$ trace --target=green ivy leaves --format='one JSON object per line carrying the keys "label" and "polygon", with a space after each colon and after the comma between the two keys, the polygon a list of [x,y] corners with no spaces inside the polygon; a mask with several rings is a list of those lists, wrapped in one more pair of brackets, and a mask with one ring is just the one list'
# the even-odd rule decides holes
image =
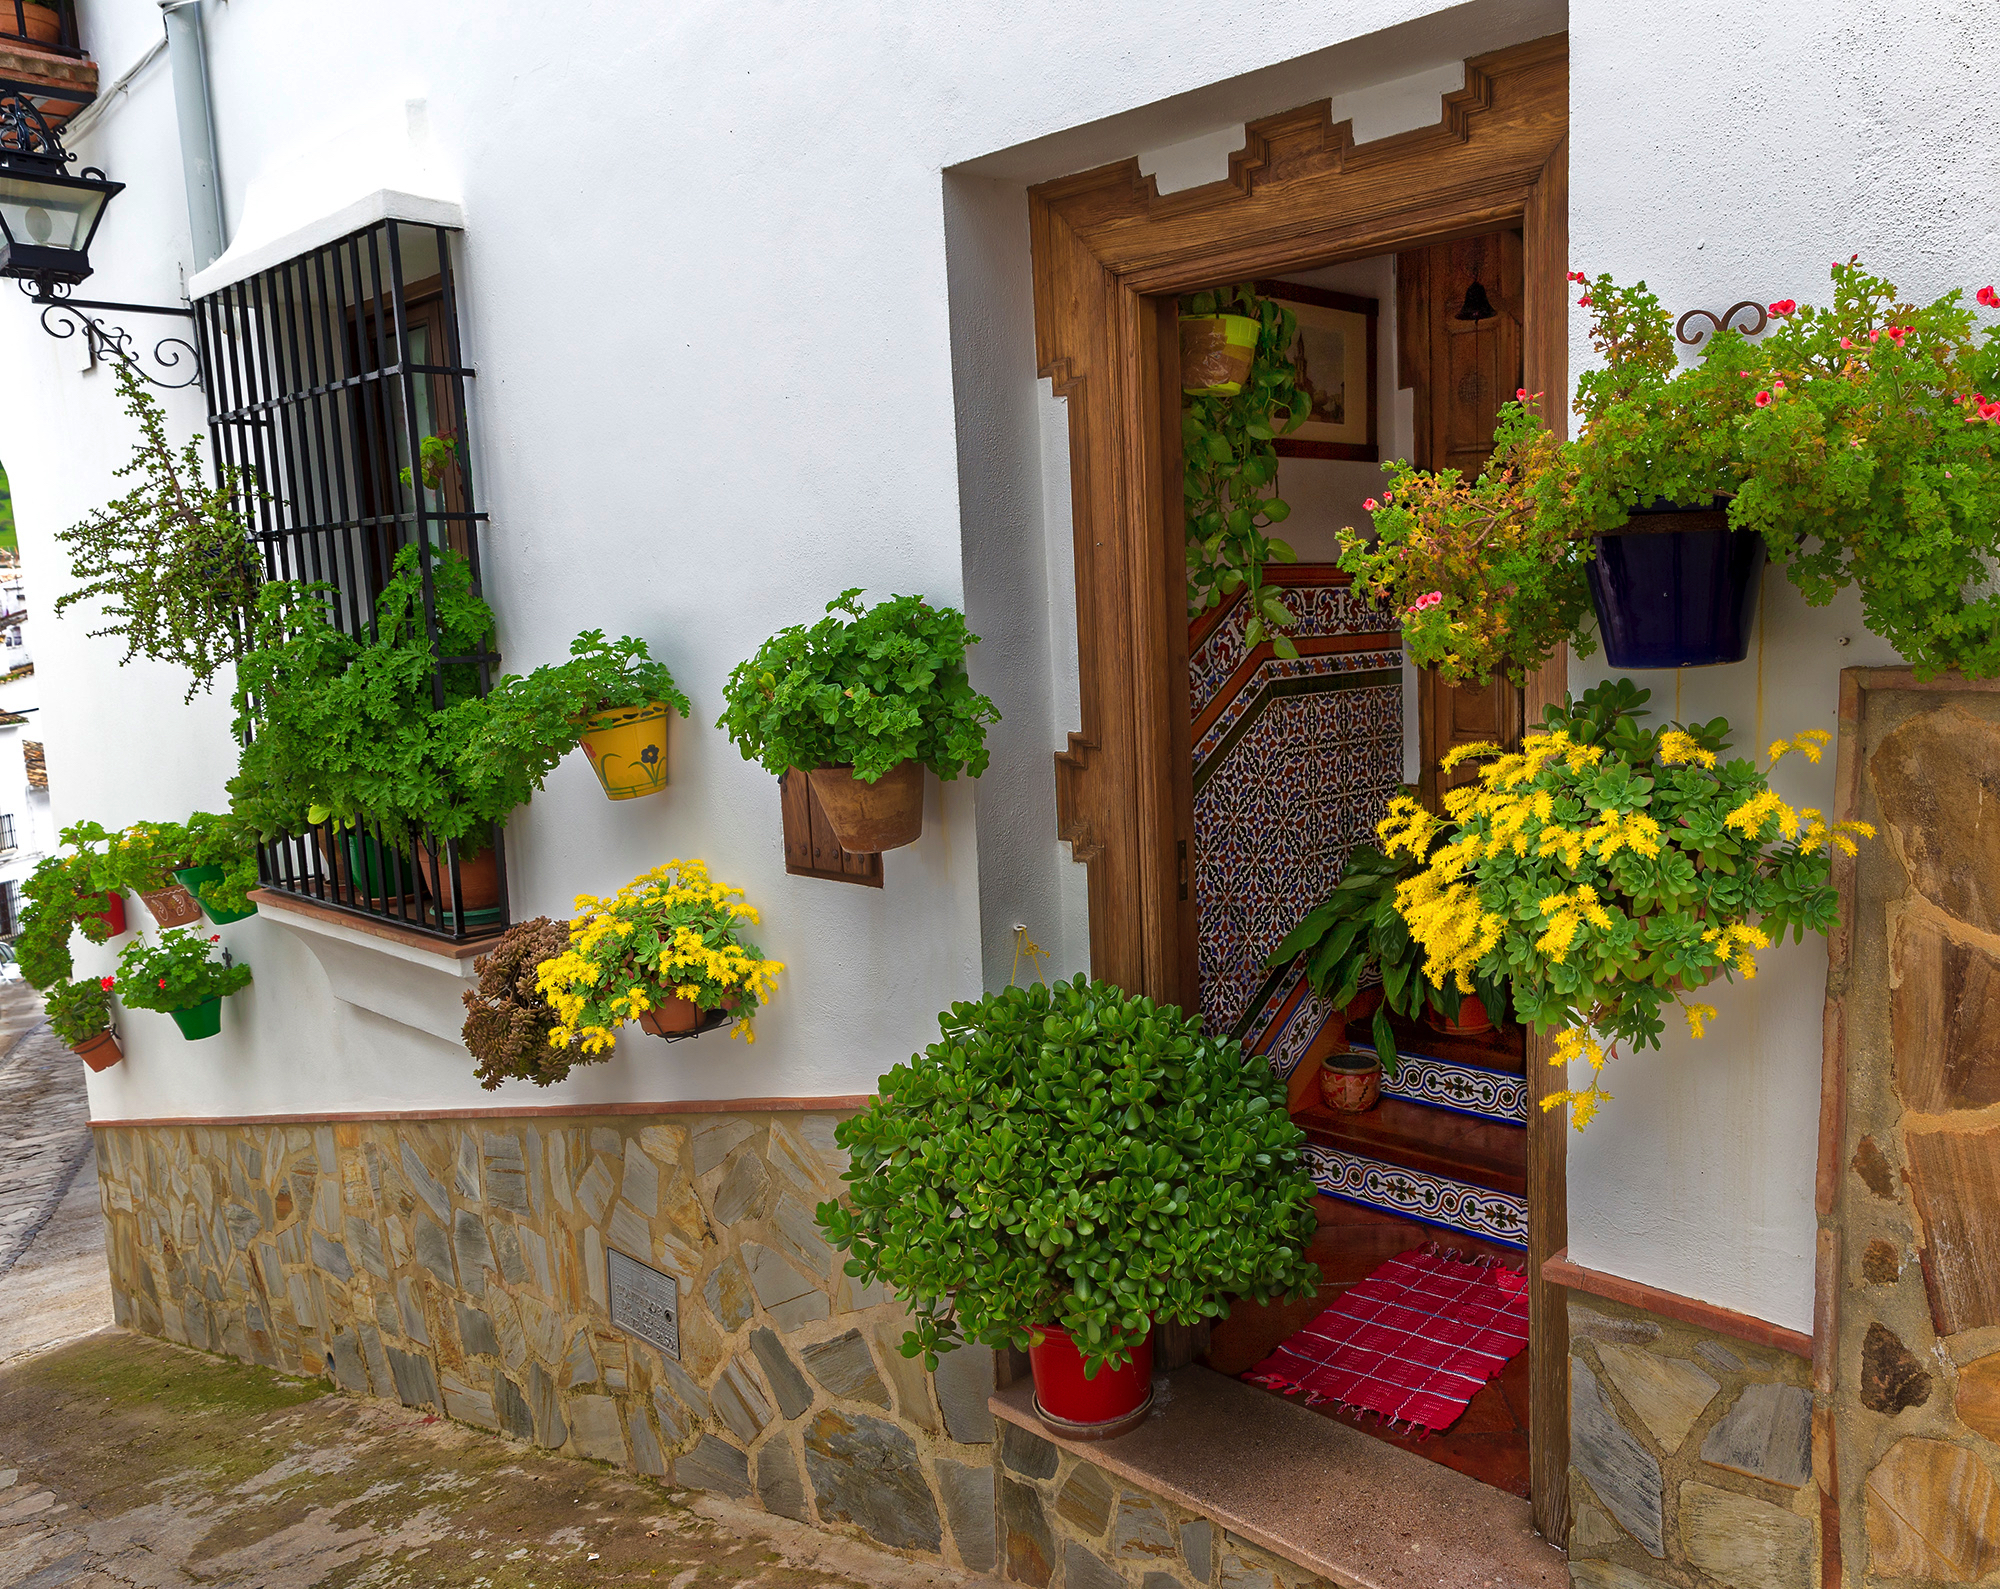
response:
{"label": "green ivy leaves", "polygon": [[908,1299],[915,1323],[902,1349],[929,1362],[961,1340],[1027,1346],[1037,1325],[1058,1324],[1077,1337],[1089,1372],[1125,1361],[1154,1318],[1189,1323],[1227,1312],[1230,1297],[1307,1296],[1318,1288],[1319,1272],[1303,1255],[1315,1227],[1299,1132],[1286,1115],[1283,1084],[1235,1043],[1202,1034],[1198,1019],[1079,976],[1073,983],[1007,989],[940,1015],[941,1040],[882,1078],[878,1099],[836,1132],[851,1154],[849,1202],[822,1204],[817,1217],[834,1245],[851,1254],[845,1271],[864,1283],[880,1279]]}

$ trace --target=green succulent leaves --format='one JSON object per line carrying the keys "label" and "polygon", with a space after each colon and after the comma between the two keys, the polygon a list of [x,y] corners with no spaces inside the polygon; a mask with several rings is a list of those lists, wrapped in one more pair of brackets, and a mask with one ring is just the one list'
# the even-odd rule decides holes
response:
{"label": "green succulent leaves", "polygon": [[1057,1324],[1074,1335],[1089,1374],[1125,1363],[1154,1320],[1188,1323],[1227,1313],[1230,1299],[1311,1296],[1322,1278],[1304,1253],[1316,1226],[1300,1131],[1287,1116],[1284,1084],[1234,1041],[1203,1035],[1198,1019],[1080,975],[1074,982],[1006,989],[940,1015],[941,1040],[881,1078],[879,1098],[835,1133],[851,1156],[849,1201],[822,1204],[817,1217],[858,1282],[884,1281],[909,1301],[914,1323],[901,1349],[935,1367],[937,1353],[965,1340],[1025,1347],[1041,1325]]}

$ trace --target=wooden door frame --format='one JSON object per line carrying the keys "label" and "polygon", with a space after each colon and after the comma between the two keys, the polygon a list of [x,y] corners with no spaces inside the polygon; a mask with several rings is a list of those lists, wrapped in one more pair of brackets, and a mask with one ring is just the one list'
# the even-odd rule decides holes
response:
{"label": "wooden door frame", "polygon": [[[1559,34],[1467,60],[1464,87],[1443,97],[1439,123],[1360,146],[1324,100],[1251,123],[1223,181],[1162,197],[1134,158],[1031,188],[1029,195],[1038,370],[1068,404],[1080,675],[1080,725],[1056,760],[1057,831],[1087,870],[1093,974],[1132,990],[1179,1003],[1191,959],[1192,903],[1180,899],[1182,845],[1192,844],[1177,394],[1167,388],[1177,360],[1162,359],[1174,295],[1219,283],[1255,279],[1504,228],[1521,228],[1524,248],[1524,362],[1529,388],[1546,394],[1550,421],[1561,426],[1567,411],[1567,36]],[[1557,1545],[1567,1538],[1568,1348],[1564,1293],[1541,1280],[1540,1265],[1566,1244],[1563,1114],[1530,1104],[1529,1137],[1532,1468],[1536,1525]],[[1560,655],[1527,690],[1527,720],[1563,695],[1566,671]],[[1530,1100],[1556,1089],[1545,1046],[1529,1043]]]}

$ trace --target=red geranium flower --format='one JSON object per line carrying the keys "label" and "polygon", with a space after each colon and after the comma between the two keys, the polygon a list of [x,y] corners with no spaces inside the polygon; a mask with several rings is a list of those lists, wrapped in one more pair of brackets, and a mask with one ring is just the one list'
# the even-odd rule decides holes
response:
{"label": "red geranium flower", "polygon": [[1574,283],[1583,283],[1587,281],[1587,276],[1583,273],[1579,271],[1567,273],[1566,279]]}
{"label": "red geranium flower", "polygon": [[1517,401],[1525,401],[1528,397],[1528,393],[1526,387],[1516,389],[1515,397]]}
{"label": "red geranium flower", "polygon": [[1372,497],[1364,501],[1364,510],[1372,514],[1378,510],[1379,503]]}
{"label": "red geranium flower", "polygon": [[1773,400],[1772,393],[1766,389],[1756,394],[1755,405],[1760,408],[1769,406]]}
{"label": "red geranium flower", "polygon": [[115,986],[115,978],[111,976],[105,976],[100,979],[100,985],[103,990],[109,991]]}
{"label": "red geranium flower", "polygon": [[1588,307],[1592,305],[1593,300],[1588,293],[1579,297],[1577,301],[1579,307]]}
{"label": "red geranium flower", "polygon": [[1994,308],[2000,308],[2000,294],[1991,284],[1980,289],[1976,295],[1976,301],[1983,306]]}
{"label": "red geranium flower", "polygon": [[164,990],[167,986],[167,979],[163,977],[159,979],[159,987]]}
{"label": "red geranium flower", "polygon": [[1770,303],[1768,307],[1770,314],[1781,317],[1788,316],[1795,312],[1797,306],[1795,300],[1787,299]]}
{"label": "red geranium flower", "polygon": [[212,934],[209,938],[208,942],[215,943],[220,942],[220,938],[219,934]]}

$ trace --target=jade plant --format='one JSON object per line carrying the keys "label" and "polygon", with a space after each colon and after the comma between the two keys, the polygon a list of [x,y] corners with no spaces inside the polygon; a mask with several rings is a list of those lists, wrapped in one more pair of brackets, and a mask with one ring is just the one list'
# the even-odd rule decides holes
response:
{"label": "jade plant", "polygon": [[1296,339],[1296,315],[1245,284],[1192,294],[1181,306],[1190,315],[1231,314],[1257,319],[1260,327],[1249,374],[1236,395],[1183,395],[1182,437],[1189,614],[1209,611],[1240,589],[1248,587],[1247,643],[1255,647],[1269,637],[1278,656],[1296,657],[1296,646],[1281,632],[1297,622],[1280,593],[1263,582],[1265,564],[1296,562],[1294,549],[1266,531],[1289,516],[1289,505],[1275,494],[1278,465],[1274,439],[1301,426],[1310,415],[1311,397],[1301,388],[1292,353]]}
{"label": "jade plant", "polygon": [[836,1129],[836,1141],[851,1154],[846,1201],[821,1204],[816,1217],[857,1283],[883,1282],[903,1297],[914,1321],[900,1349],[935,1369],[938,1353],[964,1341],[1026,1348],[1050,1325],[1070,1332],[1090,1374],[1126,1363],[1154,1320],[1190,1324],[1227,1313],[1232,1297],[1262,1302],[1315,1295],[1322,1277],[1305,1253],[1315,1229],[1312,1183],[1303,1165],[1303,1134],[1287,1117],[1285,1084],[1233,1041],[1204,1033],[1198,1018],[1081,976],[1072,982],[1009,988],[940,1015],[941,1040],[881,1078],[876,1100]]}
{"label": "jade plant", "polygon": [[1816,729],[1770,745],[1768,766],[1728,756],[1728,722],[1642,725],[1649,693],[1624,679],[1601,684],[1565,707],[1547,707],[1544,723],[1511,755],[1489,744],[1460,747],[1442,765],[1480,760],[1479,782],[1448,791],[1443,818],[1400,796],[1379,828],[1386,853],[1422,863],[1397,886],[1396,905],[1425,956],[1424,976],[1471,993],[1478,978],[1511,986],[1517,1015],[1557,1041],[1554,1062],[1587,1061],[1589,1085],[1548,1097],[1545,1109],[1568,1103],[1581,1130],[1611,1097],[1600,1084],[1605,1064],[1621,1048],[1658,1048],[1668,1012],[1677,1006],[1691,1036],[1701,1039],[1717,1008],[1692,996],[1713,980],[1755,976],[1757,953],[1784,938],[1826,933],[1837,918],[1837,896],[1828,878],[1831,851],[1850,853],[1873,828],[1787,805],[1769,785],[1767,767],[1794,752],[1816,762],[1829,736]]}
{"label": "jade plant", "polygon": [[116,979],[106,977],[58,981],[44,991],[44,1002],[50,1025],[57,1038],[67,1046],[74,1048],[108,1030],[110,1023],[110,991]]}
{"label": "jade plant", "polygon": [[545,1087],[565,1079],[576,1064],[589,1060],[575,1044],[551,1043],[550,1036],[561,1020],[537,984],[537,967],[569,950],[569,923],[540,916],[507,928],[489,952],[475,959],[476,987],[461,994],[468,1013],[462,1028],[462,1041],[477,1063],[476,1074],[483,1089],[495,1090],[508,1079],[524,1079]]}
{"label": "jade plant", "polygon": [[187,1009],[212,999],[232,996],[252,981],[251,967],[215,958],[214,949],[221,942],[218,934],[203,936],[186,927],[162,931],[157,946],[136,938],[122,949],[113,988],[119,1000],[129,1008],[166,1012]]}
{"label": "jade plant", "polygon": [[851,766],[855,779],[872,784],[905,760],[915,760],[949,781],[963,772],[977,778],[986,768],[985,725],[999,721],[998,709],[969,682],[964,658],[978,637],[969,633],[961,612],[903,595],[864,609],[859,589],[849,589],[827,606],[827,617],[810,627],[794,625],[773,636],[733,671],[724,692],[725,710],[718,720],[745,757],[781,777],[789,770]]}
{"label": "jade plant", "polygon": [[469,561],[440,547],[430,554],[431,618],[425,618],[423,554],[415,546],[403,548],[375,605],[372,637],[352,637],[332,623],[330,587],[273,581],[260,592],[254,645],[238,666],[236,731],[245,748],[230,787],[233,811],[266,840],[324,822],[378,824],[394,843],[406,844],[425,834],[474,854],[489,847],[493,826],[530,798],[563,755],[578,744],[591,714],[609,705],[657,698],[687,711],[686,699],[639,639],[605,640],[600,630],[577,637],[568,661],[497,681],[490,694],[481,695],[476,656],[492,652],[495,615],[474,589]]}
{"label": "jade plant", "polygon": [[2000,323],[1979,314],[2000,309],[2000,290],[1982,287],[1970,306],[1957,290],[1919,306],[1854,260],[1833,263],[1828,306],[1772,302],[1761,338],[1727,327],[1711,337],[1694,364],[1679,363],[1669,316],[1648,288],[1575,274],[1601,363],[1577,379],[1578,436],[1562,442],[1539,427],[1539,396],[1523,391],[1501,413],[1493,459],[1478,480],[1399,467],[1381,500],[1369,502],[1374,534],[1344,531],[1342,566],[1401,615],[1412,658],[1457,680],[1503,674],[1518,682],[1564,641],[1588,651],[1586,574],[1593,536],[1618,530],[1636,507],[1726,507],[1731,529],[1761,535],[1772,557],[1813,606],[1855,585],[1868,623],[1926,678],[1950,667],[1975,678],[2000,674],[2000,596],[1989,580],[2000,551]]}
{"label": "jade plant", "polygon": [[100,602],[106,625],[89,633],[124,640],[123,664],[140,657],[178,664],[194,675],[186,696],[209,687],[217,671],[241,653],[262,574],[258,554],[237,509],[246,485],[239,471],[222,464],[216,485],[206,484],[205,439],[194,435],[177,451],[168,440],[164,411],[125,360],[112,363],[127,412],[139,423],[140,438],[132,458],[115,475],[136,480],[132,490],[56,536],[69,550],[75,586],[54,601],[57,616],[79,602]]}

